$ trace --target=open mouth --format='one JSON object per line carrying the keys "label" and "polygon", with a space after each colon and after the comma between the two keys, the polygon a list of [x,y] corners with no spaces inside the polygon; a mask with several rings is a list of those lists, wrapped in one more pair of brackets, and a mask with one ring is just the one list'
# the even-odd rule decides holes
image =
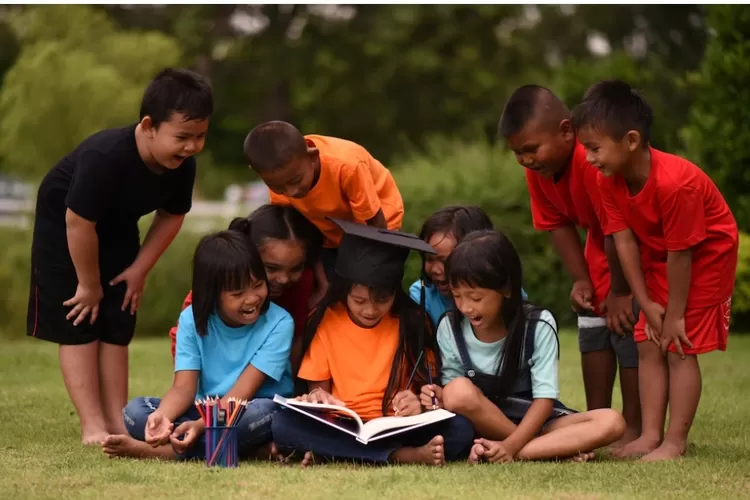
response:
{"label": "open mouth", "polygon": [[253,318],[256,314],[259,308],[255,307],[245,307],[247,308],[242,308],[240,311],[240,315],[245,319],[249,319]]}
{"label": "open mouth", "polygon": [[173,155],[174,160],[181,163],[182,162],[187,158],[187,156],[181,155]]}
{"label": "open mouth", "polygon": [[467,317],[472,325],[476,327],[477,326],[481,325],[482,321],[482,316],[476,315],[468,315]]}

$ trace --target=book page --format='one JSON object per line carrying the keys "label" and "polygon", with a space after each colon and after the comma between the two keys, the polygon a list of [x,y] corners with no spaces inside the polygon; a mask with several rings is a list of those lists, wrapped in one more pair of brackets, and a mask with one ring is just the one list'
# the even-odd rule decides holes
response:
{"label": "book page", "polygon": [[332,414],[339,413],[355,422],[357,427],[356,432],[363,427],[363,423],[360,417],[352,410],[343,406],[328,404],[303,402],[298,400],[285,398],[279,395],[275,395],[274,401],[280,404],[296,407],[304,411],[308,411],[315,414],[319,418],[321,418],[321,413],[328,413]]}
{"label": "book page", "polygon": [[385,431],[406,427],[426,425],[452,417],[454,414],[443,409],[438,409],[411,416],[404,417],[398,416],[390,416],[373,419],[364,424],[360,433],[360,437],[366,441],[375,436]]}

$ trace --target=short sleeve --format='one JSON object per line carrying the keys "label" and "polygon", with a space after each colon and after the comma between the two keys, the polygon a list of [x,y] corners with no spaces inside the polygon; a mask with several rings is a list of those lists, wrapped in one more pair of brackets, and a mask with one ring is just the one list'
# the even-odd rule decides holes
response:
{"label": "short sleeve", "polygon": [[285,195],[280,195],[274,192],[270,188],[268,189],[269,197],[269,201],[271,205],[282,206],[292,206],[289,200]]}
{"label": "short sleeve", "polygon": [[440,352],[442,365],[441,378],[443,385],[448,384],[453,379],[464,376],[463,364],[460,358],[454,336],[449,316],[445,315],[440,322],[437,331],[437,341]]}
{"label": "short sleeve", "polygon": [[677,186],[666,193],[659,193],[658,198],[662,220],[664,237],[667,250],[674,252],[686,250],[698,244],[706,238],[706,228],[704,206],[703,200],[699,192],[691,186]]}
{"label": "short sleeve", "polygon": [[299,369],[298,377],[307,381],[318,382],[330,380],[332,377],[325,344],[322,338],[321,332],[317,332],[304,356]]}
{"label": "short sleeve", "polygon": [[525,173],[527,186],[529,191],[531,205],[532,221],[535,229],[549,231],[563,227],[573,223],[553,205],[547,198],[541,184],[542,180],[538,174],[530,170],[526,169]]}
{"label": "short sleeve", "polygon": [[409,295],[412,300],[418,304],[420,303],[421,297],[421,284],[420,280],[416,280],[409,288]]}
{"label": "short sleeve", "polygon": [[176,339],[175,372],[179,371],[194,370],[200,371],[202,366],[198,335],[193,316],[192,306],[182,312],[179,318]]}
{"label": "short sleeve", "polygon": [[556,334],[557,326],[553,316],[547,311],[543,311],[538,320],[535,334],[534,351],[530,360],[531,384],[533,399],[557,399],[559,395],[558,372],[558,342]]}
{"label": "short sleeve", "polygon": [[66,206],[72,211],[81,217],[93,222],[97,222],[106,216],[112,204],[121,183],[118,165],[105,155],[95,150],[82,150],[78,156],[69,191],[66,198]]}
{"label": "short sleeve", "polygon": [[628,228],[627,224],[615,201],[614,191],[616,188],[612,180],[605,177],[599,172],[597,175],[597,185],[599,192],[601,208],[604,220],[600,219],[604,235],[608,236],[624,230]]}
{"label": "short sleeve", "polygon": [[196,174],[196,161],[194,157],[190,157],[184,161],[182,165],[176,170],[172,172],[173,176],[168,179],[167,188],[168,192],[163,198],[159,208],[172,215],[182,215],[186,214],[191,210],[192,204],[192,197]]}
{"label": "short sleeve", "polygon": [[288,364],[294,332],[294,323],[291,317],[286,312],[280,321],[275,323],[262,345],[255,353],[250,361],[253,366],[270,378],[276,381],[280,381]]}
{"label": "short sleeve", "polygon": [[381,202],[377,193],[368,164],[365,162],[361,161],[353,166],[345,166],[342,177],[342,186],[354,215],[357,220],[364,222],[374,217],[381,208]]}
{"label": "short sleeve", "polygon": [[592,165],[586,162],[583,177],[584,185],[596,217],[599,223],[599,227],[603,228],[607,225],[606,208],[605,208],[598,182],[599,171]]}

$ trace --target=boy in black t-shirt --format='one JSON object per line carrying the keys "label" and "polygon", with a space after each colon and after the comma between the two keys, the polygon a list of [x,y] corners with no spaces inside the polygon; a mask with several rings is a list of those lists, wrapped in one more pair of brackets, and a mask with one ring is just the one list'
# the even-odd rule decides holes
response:
{"label": "boy in black t-shirt", "polygon": [[[183,69],[164,69],[146,88],[142,101],[139,122],[121,128],[109,129],[91,135],[48,172],[38,191],[32,249],[32,271],[27,330],[28,335],[59,344],[60,365],[66,387],[80,419],[82,441],[86,444],[98,444],[110,433],[125,433],[121,411],[127,402],[128,386],[128,346],[134,334],[136,314],[147,275],[180,230],[185,214],[190,210],[196,169],[194,155],[202,151],[213,106],[212,88],[202,76]],[[141,246],[138,219],[155,210],[155,217]]]}

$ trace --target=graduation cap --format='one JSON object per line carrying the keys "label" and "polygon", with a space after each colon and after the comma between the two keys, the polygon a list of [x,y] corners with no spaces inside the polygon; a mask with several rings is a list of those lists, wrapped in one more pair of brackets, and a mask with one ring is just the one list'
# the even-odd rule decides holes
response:
{"label": "graduation cap", "polygon": [[355,283],[373,287],[389,287],[402,282],[405,263],[411,249],[423,253],[437,254],[436,250],[416,235],[399,231],[388,230],[340,219],[328,218],[339,226],[344,232],[338,251],[335,270],[338,275]]}

